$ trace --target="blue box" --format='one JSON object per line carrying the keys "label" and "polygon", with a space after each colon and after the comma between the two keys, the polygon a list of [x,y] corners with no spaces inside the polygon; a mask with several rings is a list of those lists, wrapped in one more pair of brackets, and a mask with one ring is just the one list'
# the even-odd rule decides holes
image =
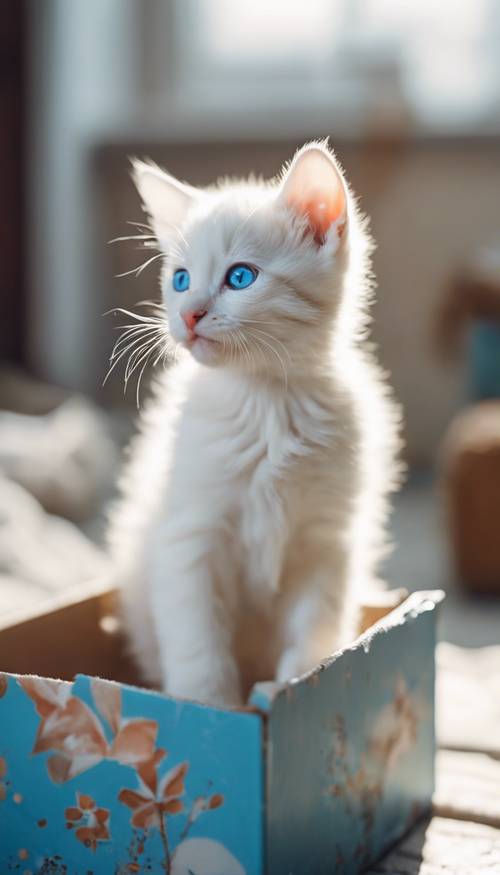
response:
{"label": "blue box", "polygon": [[381,856],[430,806],[434,783],[434,693],[435,609],[443,594],[423,591],[412,596],[358,638],[352,646],[327,659],[311,673],[288,684],[262,683],[254,687],[248,708],[233,710],[216,709],[83,674],[70,683],[26,675],[0,674],[0,874],[123,875],[133,872],[177,875],[317,875],[358,872]]}

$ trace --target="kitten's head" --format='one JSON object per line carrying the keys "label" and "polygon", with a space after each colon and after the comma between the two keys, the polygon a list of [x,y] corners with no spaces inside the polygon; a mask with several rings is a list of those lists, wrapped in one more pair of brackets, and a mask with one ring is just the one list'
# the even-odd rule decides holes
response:
{"label": "kitten's head", "polygon": [[302,148],[277,179],[270,181],[225,181],[208,189],[197,189],[177,180],[154,165],[134,162],[134,178],[164,257],[161,283],[169,330],[173,340],[188,349],[197,361],[212,366],[223,365],[279,375],[319,361],[339,319],[352,240],[355,211],[353,201],[334,156],[324,143],[311,143]]}

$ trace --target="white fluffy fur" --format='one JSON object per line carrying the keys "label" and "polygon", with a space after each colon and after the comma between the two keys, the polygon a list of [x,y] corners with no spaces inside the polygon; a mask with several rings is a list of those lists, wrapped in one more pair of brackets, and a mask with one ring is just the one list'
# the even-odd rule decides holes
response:
{"label": "white fluffy fur", "polygon": [[[396,480],[397,413],[364,340],[371,240],[334,158],[324,143],[313,143],[301,150],[279,179],[272,181],[224,182],[202,192],[182,185],[152,165],[136,164],[135,179],[163,252],[162,287],[170,337],[191,350],[157,380],[122,480],[123,497],[112,520],[110,539],[130,640],[146,678],[176,696],[225,705],[239,704],[252,681],[274,677],[281,681],[304,672],[354,637],[357,592],[375,580],[375,568],[385,545],[386,498]],[[243,292],[222,286],[226,270],[237,261],[259,267],[257,282]],[[186,308],[207,310],[197,327],[200,336],[191,340],[179,313]],[[181,266],[191,271],[191,289],[181,295],[172,290],[172,272]],[[326,233],[314,233],[314,218],[327,209]]]}

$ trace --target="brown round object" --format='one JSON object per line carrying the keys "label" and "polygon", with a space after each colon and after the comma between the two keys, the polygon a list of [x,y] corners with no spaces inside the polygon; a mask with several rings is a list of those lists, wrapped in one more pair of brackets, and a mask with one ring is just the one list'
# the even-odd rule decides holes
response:
{"label": "brown round object", "polygon": [[449,429],[441,449],[441,464],[452,548],[459,575],[469,589],[487,594],[500,594],[500,401],[485,401],[467,409],[456,417]]}

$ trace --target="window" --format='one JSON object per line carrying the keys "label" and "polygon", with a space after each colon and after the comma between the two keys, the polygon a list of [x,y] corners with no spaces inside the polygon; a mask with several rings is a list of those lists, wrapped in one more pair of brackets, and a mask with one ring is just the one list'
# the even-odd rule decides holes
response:
{"label": "window", "polygon": [[315,106],[333,109],[339,106],[361,115],[370,106],[372,113],[393,103],[396,111],[406,111],[424,126],[433,127],[465,127],[489,122],[500,105],[500,2],[494,0],[301,0],[176,0],[175,9],[177,82],[184,100],[237,109],[244,106],[283,109]]}

